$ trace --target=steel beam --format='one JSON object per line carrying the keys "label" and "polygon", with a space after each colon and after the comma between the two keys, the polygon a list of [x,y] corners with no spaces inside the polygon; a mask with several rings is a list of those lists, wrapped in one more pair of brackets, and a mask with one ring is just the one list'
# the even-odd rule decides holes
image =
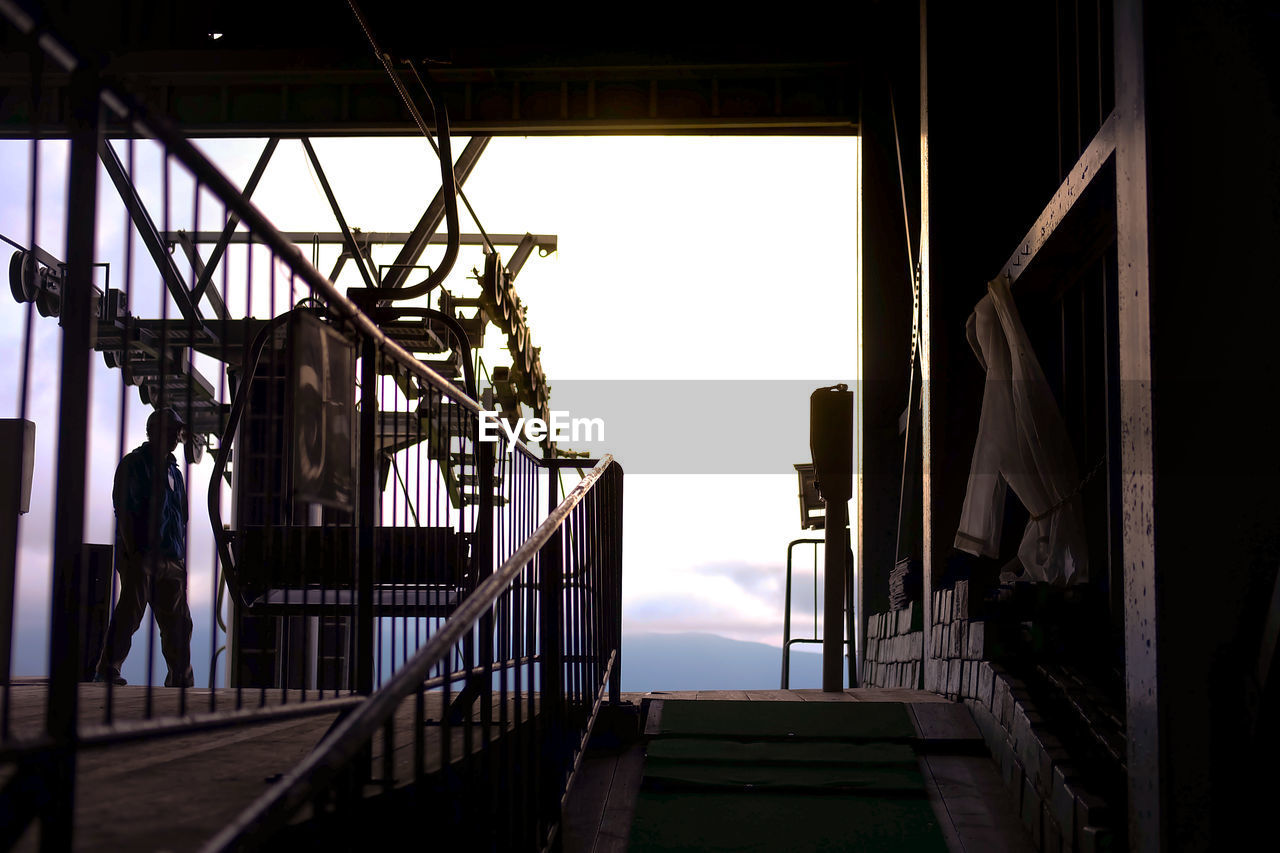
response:
{"label": "steel beam", "polygon": [[[488,135],[677,134],[856,135],[858,77],[847,48],[818,60],[796,53],[782,62],[634,64],[616,66],[502,67],[494,63],[433,69],[433,79],[457,116],[453,129],[459,136]],[[417,136],[418,130],[380,71],[367,67],[336,69],[332,51],[226,52],[203,70],[188,58],[185,66],[175,67],[172,53],[138,51],[115,62],[146,102],[171,114],[193,137],[340,136]],[[22,138],[14,107],[31,85],[24,57],[17,55],[8,63],[0,56],[0,138]],[[46,111],[49,124],[65,117],[61,79],[50,79]],[[300,69],[305,69],[308,111],[295,109]],[[107,128],[113,134],[131,135],[137,132],[121,122]]]}
{"label": "steel beam", "polygon": [[511,279],[515,278],[531,254],[536,242],[532,234],[526,233],[517,246],[506,266]]}
{"label": "steel beam", "polygon": [[[495,245],[518,246],[529,237],[533,237],[533,247],[548,253],[558,250],[558,235],[548,234],[490,233],[489,241]],[[322,245],[345,244],[345,238],[340,231],[313,232],[305,231],[282,231],[282,235],[287,239],[298,244],[317,243]],[[352,235],[362,245],[378,245],[404,243],[410,238],[412,232],[353,231]],[[219,242],[222,232],[213,231],[184,232],[197,245]],[[251,242],[265,244],[265,240],[258,235],[238,230],[227,239],[229,244],[243,244]],[[484,237],[478,233],[470,234],[465,233],[458,236],[460,245],[485,245]],[[447,244],[447,235],[433,234],[426,241],[433,246]],[[177,243],[180,231],[167,231],[162,233],[166,242]]]}
{"label": "steel beam", "polygon": [[[230,240],[240,222],[240,217],[233,212],[228,217],[227,222],[218,239],[215,247],[204,270],[198,273],[199,277],[193,290],[194,298],[197,304],[208,287],[213,273],[221,259]],[[279,141],[279,137],[272,137],[268,141],[250,177],[243,190],[243,196],[247,199],[251,198]],[[224,311],[219,311],[220,315],[226,316]],[[169,239],[168,232],[165,239]]]}
{"label": "steel beam", "polygon": [[347,224],[329,183],[316,154],[308,138],[302,137],[301,142],[315,171],[323,191],[342,232],[347,249],[356,259],[358,268],[365,283],[366,287],[373,288],[375,284],[372,278],[371,273],[350,229]]}
{"label": "steel beam", "polygon": [[336,281],[342,269],[345,265],[346,261],[352,257],[350,251],[344,250],[338,257],[335,264],[328,277],[329,281]]}
{"label": "steel beam", "polygon": [[1109,238],[1114,232],[1114,216],[1080,216],[1085,205],[1082,201],[1091,190],[1100,188],[1099,197],[1109,195],[1114,173],[1107,167],[1111,165],[1115,156],[1118,118],[1114,110],[1104,122],[1018,246],[1001,269],[1001,275],[1007,276],[1011,286],[1031,270],[1051,267],[1056,244],[1063,244],[1061,252],[1067,256],[1069,265],[1079,270],[1086,265],[1079,246],[1091,242],[1087,236],[1067,233],[1101,225]]}
{"label": "steel beam", "polygon": [[107,140],[103,138],[99,143],[98,154],[121,199],[129,213],[132,221],[159,271],[182,316],[191,323],[202,324],[202,318],[182,275],[166,249],[166,245],[118,156]]}
{"label": "steel beam", "polygon": [[[206,265],[200,256],[198,249],[186,233],[179,230],[177,234],[177,241],[191,264],[199,281],[207,285],[213,268]],[[226,320],[230,318],[227,308],[216,288],[210,289],[205,288],[209,302],[214,311],[220,319]],[[193,299],[198,305],[202,288],[198,284],[196,290],[193,294]],[[226,244],[220,244],[224,249]]]}
{"label": "steel beam", "polygon": [[[406,238],[403,246],[381,285],[385,287],[396,288],[403,286],[411,268],[415,265],[443,220],[445,215],[443,186],[431,201],[419,222]],[[460,190],[490,141],[490,136],[472,136],[453,165],[456,189]]]}

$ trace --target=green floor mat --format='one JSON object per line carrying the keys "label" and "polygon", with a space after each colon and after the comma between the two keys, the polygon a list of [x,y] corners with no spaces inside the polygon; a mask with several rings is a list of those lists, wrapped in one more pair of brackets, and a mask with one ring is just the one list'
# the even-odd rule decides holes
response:
{"label": "green floor mat", "polygon": [[768,851],[772,853],[807,853],[811,851],[856,851],[862,853],[948,850],[928,799],[867,797],[844,794],[792,794],[767,792],[742,794],[641,792],[628,847],[630,853],[654,851]]}
{"label": "green floor mat", "polygon": [[735,789],[759,788],[782,789],[858,789],[862,794],[878,796],[925,796],[924,782],[917,765],[896,764],[858,766],[823,764],[816,765],[800,764],[782,765],[718,764],[667,761],[650,765],[647,761],[643,784],[651,790],[667,790],[704,787]]}
{"label": "green floor mat", "polygon": [[728,700],[664,700],[659,735],[730,737],[745,739],[778,739],[801,738],[837,741],[868,740],[908,740],[916,737],[909,710],[904,704],[889,702],[748,702]]}
{"label": "green floor mat", "polygon": [[884,742],[858,743],[799,741],[760,741],[746,742],[724,739],[665,737],[651,741],[646,749],[647,767],[662,761],[754,764],[758,765],[803,763],[810,764],[904,764],[917,767],[916,752],[910,745]]}
{"label": "green floor mat", "polygon": [[644,775],[630,838],[630,851],[860,851],[943,851],[947,849],[911,744],[917,738],[908,707],[900,703],[833,702],[829,703],[664,700],[657,733],[647,745]]}

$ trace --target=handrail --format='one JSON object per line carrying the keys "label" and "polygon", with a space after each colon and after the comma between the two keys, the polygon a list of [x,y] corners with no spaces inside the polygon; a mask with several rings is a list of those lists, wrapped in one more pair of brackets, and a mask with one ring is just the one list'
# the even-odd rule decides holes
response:
{"label": "handrail", "polygon": [[339,723],[304,760],[290,771],[201,849],[209,852],[256,845],[284,826],[294,811],[311,800],[313,790],[328,786],[396,710],[399,704],[420,688],[431,669],[446,657],[472,630],[564,523],[568,516],[615,461],[607,453],[506,561],[471,592],[439,630],[376,691]]}

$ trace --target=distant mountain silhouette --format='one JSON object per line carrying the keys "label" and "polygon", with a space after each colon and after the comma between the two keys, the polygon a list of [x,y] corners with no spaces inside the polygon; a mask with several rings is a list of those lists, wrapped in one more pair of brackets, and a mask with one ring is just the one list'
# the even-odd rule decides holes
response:
{"label": "distant mountain silhouette", "polygon": [[[733,640],[716,635],[692,632],[667,634],[628,634],[624,636],[622,652],[622,690],[630,692],[733,689],[777,690],[780,686],[782,648],[759,643]],[[790,684],[791,688],[815,688],[821,686],[821,655],[798,650],[803,646],[792,646]]]}

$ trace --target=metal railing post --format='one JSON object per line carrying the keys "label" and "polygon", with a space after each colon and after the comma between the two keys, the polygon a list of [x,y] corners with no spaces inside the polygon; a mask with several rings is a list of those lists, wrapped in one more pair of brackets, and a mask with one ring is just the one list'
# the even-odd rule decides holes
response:
{"label": "metal railing post", "polygon": [[[478,492],[478,514],[475,533],[475,548],[476,582],[481,583],[493,573],[494,521],[494,485],[493,478],[495,454],[494,442],[476,440],[476,481]],[[494,662],[494,616],[491,608],[479,619],[478,636],[479,647],[477,664],[486,668],[483,700],[481,704],[481,720],[487,745],[493,718],[492,666]]]}
{"label": "metal railing post", "polygon": [[781,680],[780,688],[784,690],[789,689],[789,665],[790,649],[791,619],[792,578],[794,546],[801,540],[795,540],[788,544],[785,584],[784,608],[783,645]]}
{"label": "metal railing post", "polygon": [[623,494],[624,478],[620,469],[614,472],[612,493],[613,498],[608,519],[610,533],[606,540],[611,565],[608,575],[616,585],[610,598],[612,625],[611,638],[617,653],[610,679],[609,694],[611,703],[617,705],[621,703],[622,633],[622,609],[623,507]]}
{"label": "metal railing post", "polygon": [[858,671],[858,660],[857,651],[860,645],[857,629],[856,608],[857,588],[853,572],[853,557],[850,545],[851,535],[846,526],[843,530],[843,546],[845,595],[844,612],[845,616],[844,631],[846,637],[848,681],[849,688],[856,688],[860,686]]}
{"label": "metal railing post", "polygon": [[96,230],[98,147],[102,132],[102,111],[96,74],[82,68],[72,73],[69,171],[67,198],[67,261],[61,317],[63,329],[57,451],[53,577],[50,620],[49,685],[46,726],[55,745],[46,768],[49,797],[41,813],[41,850],[69,850],[72,845],[77,733],[78,691],[81,678],[82,615],[80,575],[84,572],[83,547],[86,493],[93,318],[90,314]]}
{"label": "metal railing post", "polygon": [[844,674],[841,660],[844,652],[844,586],[846,566],[846,543],[847,503],[840,499],[826,500],[824,567],[824,591],[822,687],[824,692],[843,692]]}
{"label": "metal railing post", "polygon": [[541,713],[545,719],[542,765],[545,777],[540,787],[547,799],[544,804],[545,814],[557,813],[563,776],[562,744],[564,727],[563,684],[563,533],[561,528],[557,528],[539,552],[539,563],[541,659],[540,674]]}
{"label": "metal railing post", "polygon": [[374,529],[377,524],[378,478],[376,451],[376,436],[378,412],[377,377],[377,342],[365,335],[362,345],[357,518],[358,528],[356,627],[356,691],[364,696],[372,693],[377,651],[374,647],[373,601],[374,585]]}
{"label": "metal railing post", "polygon": [[[356,516],[357,530],[357,569],[354,638],[354,667],[356,692],[366,697],[374,693],[374,679],[379,653],[374,642],[374,616],[375,528],[378,524],[378,464],[376,452],[378,411],[377,376],[377,341],[365,335],[361,347],[360,406]],[[363,783],[373,776],[372,740],[365,744],[343,780],[349,795],[358,799]]]}

